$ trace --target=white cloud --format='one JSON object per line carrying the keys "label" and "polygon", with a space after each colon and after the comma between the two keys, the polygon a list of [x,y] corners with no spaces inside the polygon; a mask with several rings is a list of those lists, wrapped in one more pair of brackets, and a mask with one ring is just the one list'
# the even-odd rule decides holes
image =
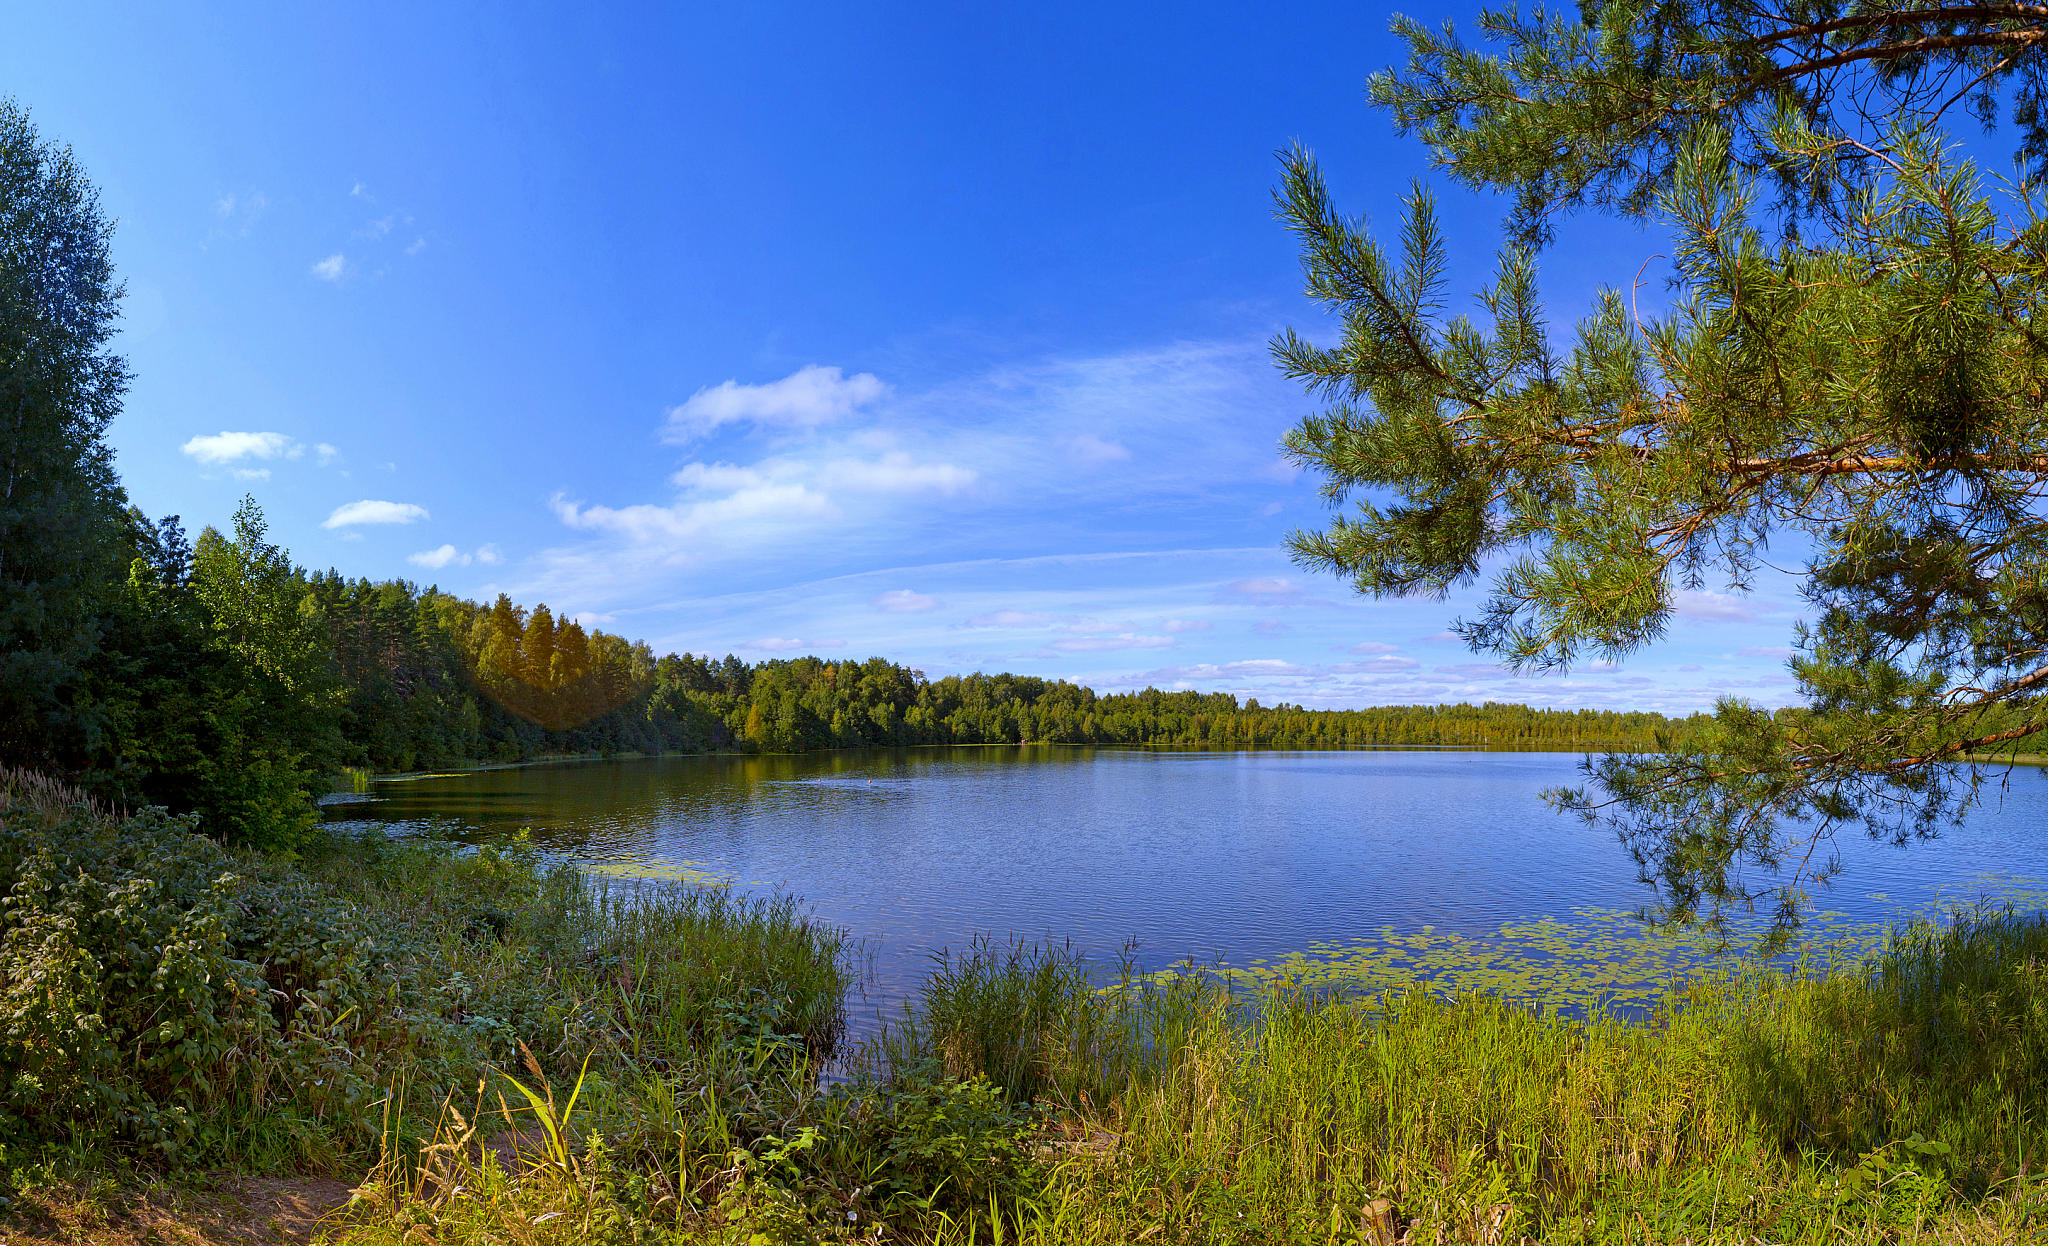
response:
{"label": "white cloud", "polygon": [[1131,457],[1131,451],[1121,444],[1085,432],[1064,440],[1064,444],[1068,457],[1077,463],[1092,466],[1127,460]]}
{"label": "white cloud", "polygon": [[1760,612],[1768,612],[1772,607],[1760,606],[1744,597],[1707,591],[1680,589],[1673,594],[1673,613],[1679,617],[1700,621],[1741,622],[1754,621]]}
{"label": "white cloud", "polygon": [[745,643],[738,647],[743,649],[776,652],[787,652],[827,648],[844,648],[847,642],[841,639],[809,640],[769,637]]}
{"label": "white cloud", "polygon": [[1394,653],[1399,646],[1375,641],[1365,641],[1349,647],[1343,651],[1361,655]]}
{"label": "white cloud", "polygon": [[1186,620],[1174,618],[1165,621],[1159,630],[1169,634],[1180,634],[1212,630],[1212,624],[1206,620]]}
{"label": "white cloud", "polygon": [[1327,600],[1304,597],[1304,586],[1283,577],[1254,577],[1235,581],[1225,587],[1223,595],[1225,601],[1236,599],[1242,603],[1268,607],[1328,607],[1336,604]]}
{"label": "white cloud", "polygon": [[252,481],[268,481],[271,477],[271,471],[267,468],[249,469],[237,468],[230,472],[237,480]]}
{"label": "white cloud", "polygon": [[341,457],[341,452],[333,445],[325,442],[315,444],[314,449],[318,457],[319,465],[324,466],[330,465]]}
{"label": "white cloud", "polygon": [[1278,619],[1264,619],[1255,624],[1253,630],[1262,635],[1278,635],[1287,633],[1293,630],[1291,626]]}
{"label": "white cloud", "polygon": [[1276,501],[1267,504],[1256,513],[1262,518],[1277,515],[1284,507],[1283,503]]}
{"label": "white cloud", "polygon": [[767,477],[758,471],[729,464],[692,462],[673,474],[670,482],[680,488],[719,491],[756,487],[767,483]]}
{"label": "white cloud", "polygon": [[930,489],[949,495],[973,483],[978,476],[974,471],[945,463],[915,463],[905,451],[891,451],[870,462],[851,458],[836,460],[822,465],[818,473],[819,480],[827,486],[882,493],[899,493]]}
{"label": "white cloud", "polygon": [[464,553],[451,544],[445,544],[437,549],[408,555],[407,561],[426,569],[440,569],[451,565],[467,567],[473,563],[484,565],[497,565],[503,562],[503,558],[496,544],[485,544],[472,553]]}
{"label": "white cloud", "polygon": [[1415,669],[1421,665],[1416,660],[1392,655],[1381,654],[1374,656],[1367,662],[1336,664],[1328,669],[1340,673],[1374,673]]}
{"label": "white cloud", "polygon": [[224,431],[215,435],[194,436],[181,446],[181,452],[205,465],[220,465],[246,458],[269,460],[300,457],[304,448],[292,438],[276,432],[236,432]]}
{"label": "white cloud", "polygon": [[1751,646],[1736,650],[1737,656],[1755,658],[1768,658],[1785,659],[1792,656],[1793,651],[1790,647],[1780,646]]}
{"label": "white cloud", "polygon": [[664,440],[681,444],[707,435],[725,425],[746,422],[761,426],[807,430],[845,417],[884,396],[889,388],[872,374],[864,373],[845,378],[840,368],[810,365],[783,379],[759,385],[742,385],[735,379],[697,392],[687,401],[669,411],[663,431]]}
{"label": "white cloud", "polygon": [[666,506],[638,504],[618,508],[580,504],[557,494],[550,502],[558,518],[570,528],[613,533],[637,544],[684,554],[684,546],[712,532],[729,539],[741,530],[788,527],[807,520],[836,519],[840,512],[829,498],[800,484],[766,484],[738,490],[727,497]]}
{"label": "white cloud", "polygon": [[616,619],[616,615],[591,612],[580,612],[572,616],[573,621],[584,627],[588,631],[594,630],[603,625],[614,623]]}
{"label": "white cloud", "polygon": [[1419,638],[1419,643],[1462,643],[1462,637],[1453,631],[1443,630]]}
{"label": "white cloud", "polygon": [[243,195],[225,193],[217,197],[212,206],[221,223],[211,237],[248,236],[257,220],[267,208],[267,197],[258,189]]}
{"label": "white cloud", "polygon": [[310,267],[310,273],[320,279],[331,282],[339,281],[347,272],[348,262],[343,254],[337,253],[313,263]]}
{"label": "white cloud", "polygon": [[908,589],[884,591],[871,599],[871,604],[878,609],[893,613],[918,613],[932,610],[943,604],[937,597],[918,593]]}
{"label": "white cloud", "polygon": [[1048,626],[1058,621],[1059,616],[1050,613],[1028,612],[1011,609],[1004,609],[973,616],[965,620],[960,626],[971,628],[1032,628]]}
{"label": "white cloud", "polygon": [[1700,664],[1682,664],[1677,669],[1681,672],[1698,672],[1704,669]]}
{"label": "white cloud", "polygon": [[426,240],[422,235],[405,248],[405,253],[409,256],[417,254],[426,248],[428,244]]}
{"label": "white cloud", "polygon": [[407,561],[417,566],[429,569],[442,569],[452,564],[468,566],[472,556],[459,552],[453,544],[445,544],[437,549],[412,554],[407,557]]}
{"label": "white cloud", "polygon": [[750,490],[775,485],[806,484],[825,490],[880,494],[900,494],[932,490],[949,496],[976,481],[977,472],[948,463],[915,461],[907,452],[891,450],[873,459],[843,457],[814,463],[792,458],[775,458],[749,468],[726,463],[693,462],[676,471],[669,479],[680,489],[703,493]]}
{"label": "white cloud", "polygon": [[1305,676],[1317,673],[1315,668],[1298,665],[1281,659],[1257,659],[1218,664],[1205,663],[1189,666],[1160,668],[1130,677],[1132,683],[1184,682],[1283,676]]}
{"label": "white cloud", "polygon": [[1049,648],[1068,653],[1109,651],[1174,647],[1178,642],[1174,637],[1128,633],[1114,635],[1076,636],[1053,641]]}
{"label": "white cloud", "polygon": [[337,507],[322,524],[322,528],[332,529],[359,524],[408,524],[417,520],[430,518],[429,512],[419,505],[377,500],[363,500]]}

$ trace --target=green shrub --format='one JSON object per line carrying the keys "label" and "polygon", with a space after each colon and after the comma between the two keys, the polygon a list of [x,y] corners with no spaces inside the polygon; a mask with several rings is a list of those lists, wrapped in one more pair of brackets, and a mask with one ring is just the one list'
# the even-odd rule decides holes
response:
{"label": "green shrub", "polygon": [[248,1090],[247,1078],[281,1036],[262,967],[229,952],[243,881],[220,848],[192,832],[190,822],[153,810],[118,824],[79,807],[59,822],[20,808],[0,812],[0,1065],[9,1074],[0,1127],[5,1136],[90,1141],[115,1134],[168,1155],[221,1140],[212,1135],[222,1102]]}
{"label": "green shrub", "polygon": [[910,1213],[940,1211],[956,1219],[986,1213],[991,1206],[1009,1206],[1035,1187],[1038,1177],[1029,1139],[1042,1126],[1044,1114],[1033,1106],[1018,1104],[984,1076],[964,1079],[900,1081],[873,1089],[872,1109],[855,1140],[856,1153],[863,1155],[869,1201],[884,1217],[894,1218]]}
{"label": "green shrub", "polygon": [[[564,1032],[547,989],[492,988],[538,977],[532,963],[499,946],[472,947],[448,932],[464,914],[539,890],[536,873],[492,855],[467,866],[426,848],[388,856],[444,884],[441,905],[401,914],[353,901],[329,883],[286,863],[233,854],[195,830],[194,820],[151,808],[121,819],[79,804],[56,810],[0,807],[0,1145],[119,1146],[172,1165],[237,1155],[258,1159],[323,1158],[376,1142],[377,1101],[401,1078],[427,1096],[475,1076],[480,1062],[510,1058],[521,1041]],[[373,853],[354,868],[362,888],[379,873]]]}

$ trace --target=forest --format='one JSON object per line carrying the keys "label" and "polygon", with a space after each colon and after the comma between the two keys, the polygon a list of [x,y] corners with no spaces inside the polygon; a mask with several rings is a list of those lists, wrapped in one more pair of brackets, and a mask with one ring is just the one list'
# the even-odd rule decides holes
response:
{"label": "forest", "polygon": [[175,516],[153,522],[132,506],[119,517],[106,565],[122,575],[99,588],[96,645],[69,692],[67,729],[18,740],[11,761],[55,772],[111,802],[200,812],[204,824],[230,841],[289,848],[312,830],[314,799],[347,769],[401,772],[576,755],[810,751],[850,747],[1024,743],[1332,747],[1460,744],[1655,750],[1689,725],[1657,714],[1543,710],[1494,703],[1331,710],[1241,702],[1231,694],[1156,690],[1108,695],[1062,680],[983,672],[935,679],[882,658],[837,661],[808,656],[750,664],[738,658],[667,653],[500,596],[487,605],[400,580],[377,582],[303,570],[269,539],[261,508],[246,498],[227,533],[209,527],[191,541]]}

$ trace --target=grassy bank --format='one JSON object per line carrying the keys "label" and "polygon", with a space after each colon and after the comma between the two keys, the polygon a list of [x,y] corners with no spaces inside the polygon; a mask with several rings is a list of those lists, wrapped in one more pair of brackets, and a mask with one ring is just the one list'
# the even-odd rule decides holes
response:
{"label": "grassy bank", "polygon": [[2035,1175],[2048,1137],[2048,924],[1998,912],[1899,933],[1867,963],[1815,979],[1735,971],[1695,976],[1662,995],[1647,1022],[1543,1012],[1476,992],[1448,999],[1415,982],[1355,993],[1274,974],[1248,987],[1203,974],[1098,976],[1065,948],[982,946],[936,966],[916,1007],[867,1044],[844,1040],[851,949],[793,905],[666,885],[609,892],[516,846],[494,852],[372,838],[327,840],[295,865],[232,855],[158,814],[122,819],[16,776],[0,818],[0,1174],[13,1198],[96,1174],[321,1170],[369,1180],[331,1234],[341,1242],[927,1241],[1142,1242],[2017,1241],[2038,1238],[2048,1203]]}

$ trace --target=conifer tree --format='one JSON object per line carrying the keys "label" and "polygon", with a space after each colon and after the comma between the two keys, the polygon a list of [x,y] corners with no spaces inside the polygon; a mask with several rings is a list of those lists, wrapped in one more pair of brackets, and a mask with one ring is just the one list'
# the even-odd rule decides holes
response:
{"label": "conifer tree", "polygon": [[[1427,189],[1413,191],[1397,247],[1338,213],[1309,154],[1286,154],[1279,214],[1300,239],[1308,293],[1342,321],[1333,346],[1286,333],[1273,344],[1278,363],[1331,405],[1288,435],[1287,453],[1324,477],[1326,500],[1357,507],[1290,541],[1301,564],[1346,575],[1365,594],[1436,594],[1488,576],[1486,604],[1457,628],[1472,647],[1526,670],[1627,656],[1662,635],[1679,589],[1747,585],[1765,547],[1810,549],[1803,587],[1811,607],[1790,665],[1806,704],[1779,714],[1724,700],[1710,730],[1662,755],[1610,756],[1589,764],[1589,787],[1553,795],[1565,807],[1616,826],[1670,917],[1719,924],[1731,907],[1774,901],[1778,938],[1796,928],[1807,886],[1838,868],[1829,838],[1845,826],[1904,841],[1963,815],[1985,774],[1971,759],[2024,742],[2048,725],[2048,232],[2037,176],[2048,166],[2042,71],[2048,9],[2033,5],[1596,3],[1566,15],[1491,11],[1480,18],[1492,50],[1398,19],[1409,63],[1372,79],[1370,93],[1454,181],[1513,197],[1497,274],[1467,317],[1448,312],[1448,248]],[[1588,209],[1665,229],[1674,285],[1666,315],[1643,315],[1613,288],[1566,337],[1546,319],[1537,285],[1538,252],[1559,215]],[[2017,177],[1998,183],[1955,148],[1951,125],[2010,121]],[[1610,279],[1632,283],[1641,255]]]}

